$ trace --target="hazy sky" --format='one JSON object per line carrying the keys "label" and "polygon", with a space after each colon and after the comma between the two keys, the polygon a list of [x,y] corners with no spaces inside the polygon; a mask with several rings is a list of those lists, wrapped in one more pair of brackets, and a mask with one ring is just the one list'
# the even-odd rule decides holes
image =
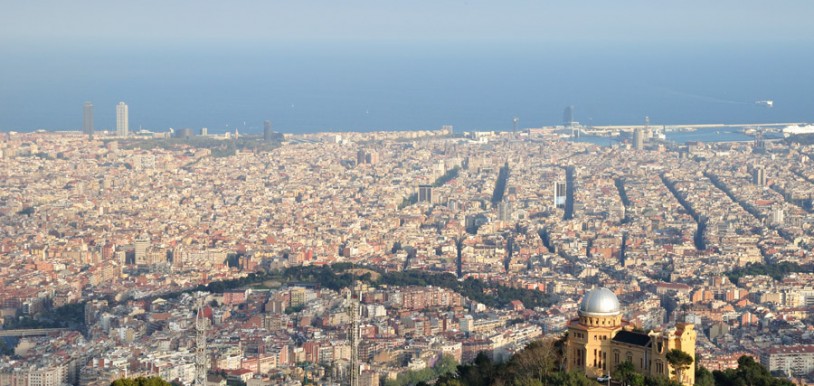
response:
{"label": "hazy sky", "polygon": [[814,40],[810,19],[814,12],[814,0],[771,1],[767,0],[700,0],[666,1],[642,0],[620,1],[594,0],[554,1],[434,0],[293,0],[289,1],[207,0],[68,1],[60,0],[11,1],[5,0],[0,13],[0,42],[10,44],[28,43],[87,44],[121,41],[144,44],[247,40],[278,42],[306,40],[431,40],[454,41],[515,40],[567,42],[634,42],[645,41],[688,42],[796,43]]}

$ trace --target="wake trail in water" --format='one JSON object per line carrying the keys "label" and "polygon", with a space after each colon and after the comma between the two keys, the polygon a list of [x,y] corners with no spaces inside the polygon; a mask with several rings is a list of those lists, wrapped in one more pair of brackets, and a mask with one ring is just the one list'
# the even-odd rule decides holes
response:
{"label": "wake trail in water", "polygon": [[658,88],[655,88],[668,94],[693,99],[710,103],[727,104],[736,104],[740,105],[745,104],[752,104],[748,102],[725,99],[710,96],[691,93],[681,91],[672,89],[656,87]]}

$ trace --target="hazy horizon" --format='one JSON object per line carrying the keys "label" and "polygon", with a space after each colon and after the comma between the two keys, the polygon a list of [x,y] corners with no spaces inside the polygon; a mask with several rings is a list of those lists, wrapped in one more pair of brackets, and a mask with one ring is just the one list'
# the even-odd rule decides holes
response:
{"label": "hazy horizon", "polygon": [[[806,16],[814,13],[814,3],[799,1],[776,3],[750,1],[690,2],[658,4],[636,0],[623,6],[596,1],[558,4],[517,1],[497,5],[484,1],[422,1],[400,4],[358,0],[340,4],[324,1],[287,3],[151,1],[134,4],[97,1],[14,3],[0,15],[0,47],[7,55],[0,64],[0,131],[67,130],[80,128],[83,101],[94,102],[97,130],[114,127],[114,105],[122,100],[130,106],[130,127],[158,130],[207,127],[213,132],[237,128],[259,129],[265,119],[273,121],[275,129],[286,132],[397,130],[434,129],[449,123],[462,130],[511,128],[511,118],[518,115],[524,128],[560,123],[563,107],[574,104],[578,121],[597,124],[639,124],[647,114],[653,123],[814,121],[808,90],[814,86],[814,78],[807,67],[814,54],[809,53],[814,34],[808,34]],[[775,99],[775,109],[757,109],[754,100]]]}

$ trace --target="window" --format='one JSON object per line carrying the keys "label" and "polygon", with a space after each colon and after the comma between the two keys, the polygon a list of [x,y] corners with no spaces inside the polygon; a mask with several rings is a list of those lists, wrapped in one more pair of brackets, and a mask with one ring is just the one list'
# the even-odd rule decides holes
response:
{"label": "window", "polygon": [[616,350],[614,352],[614,365],[618,365],[620,362],[620,357],[619,352],[620,351]]}

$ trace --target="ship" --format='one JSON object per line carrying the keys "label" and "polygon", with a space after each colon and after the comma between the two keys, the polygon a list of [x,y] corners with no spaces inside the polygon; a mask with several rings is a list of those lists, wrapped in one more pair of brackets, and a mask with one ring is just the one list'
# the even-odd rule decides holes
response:
{"label": "ship", "polygon": [[784,137],[788,137],[792,135],[810,134],[814,134],[814,125],[810,124],[806,124],[804,125],[791,125],[786,127],[782,130]]}
{"label": "ship", "polygon": [[772,108],[773,106],[773,100],[761,100],[755,102],[756,105],[763,106],[768,108]]}

